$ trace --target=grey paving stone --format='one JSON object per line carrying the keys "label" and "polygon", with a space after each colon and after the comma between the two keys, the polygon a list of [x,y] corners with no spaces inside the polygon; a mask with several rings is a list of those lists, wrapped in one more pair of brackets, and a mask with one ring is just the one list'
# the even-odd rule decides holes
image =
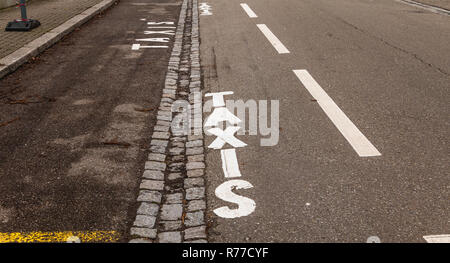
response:
{"label": "grey paving stone", "polygon": [[184,224],[189,227],[192,226],[198,226],[203,225],[205,224],[204,219],[204,211],[198,211],[196,212],[192,212],[186,213]]}
{"label": "grey paving stone", "polygon": [[171,107],[173,104],[173,100],[168,98],[162,98],[160,104],[160,106],[169,107]]}
{"label": "grey paving stone", "polygon": [[171,148],[169,151],[170,154],[173,155],[180,155],[180,154],[184,153],[184,148]]}
{"label": "grey paving stone", "polygon": [[184,162],[185,158],[185,156],[183,155],[176,155],[172,156],[172,161],[175,162]]}
{"label": "grey paving stone", "polygon": [[133,239],[128,242],[130,243],[154,243],[150,240],[141,238],[136,238],[138,239]]}
{"label": "grey paving stone", "polygon": [[[202,114],[194,114],[193,119],[194,117],[194,121],[202,122],[203,117]],[[199,140],[203,142],[202,138],[201,140],[200,138]],[[201,125],[200,126],[201,128]]]}
{"label": "grey paving stone", "polygon": [[206,227],[204,226],[197,226],[199,227],[194,227],[185,229],[184,232],[184,237],[186,240],[191,239],[202,239],[206,238]]}
{"label": "grey paving stone", "polygon": [[201,84],[197,81],[193,82],[191,82],[189,86],[191,88],[198,88],[196,87],[200,88],[201,86]]}
{"label": "grey paving stone", "polygon": [[165,82],[166,85],[175,85],[177,81],[176,80],[176,79],[171,78],[167,78]]}
{"label": "grey paving stone", "polygon": [[171,147],[182,148],[186,147],[185,146],[184,142],[172,142],[171,145]]}
{"label": "grey paving stone", "polygon": [[136,227],[132,227],[130,230],[130,234],[133,236],[143,237],[147,238],[154,239],[157,237],[157,231],[156,229],[144,228]]}
{"label": "grey paving stone", "polygon": [[168,132],[170,128],[170,126],[158,126],[160,125],[154,127],[154,129],[155,131]]}
{"label": "grey paving stone", "polygon": [[168,169],[170,170],[168,171],[173,172],[181,172],[183,170],[182,167],[172,167]]}
{"label": "grey paving stone", "polygon": [[186,143],[186,147],[199,147],[203,146],[203,140],[195,140],[193,141],[189,141]]}
{"label": "grey paving stone", "polygon": [[181,243],[181,232],[177,232],[163,232],[158,234],[159,242],[160,243]]}
{"label": "grey paving stone", "polygon": [[166,164],[164,162],[148,161],[145,164],[145,169],[148,170],[155,170],[164,171],[166,168]]}
{"label": "grey paving stone", "polygon": [[173,142],[184,142],[186,141],[186,137],[173,137],[169,139]]}
{"label": "grey paving stone", "polygon": [[174,190],[171,186],[167,185],[164,187],[165,191],[170,192]]}
{"label": "grey paving stone", "polygon": [[164,231],[168,231],[179,230],[182,228],[182,224],[181,220],[176,220],[178,221],[160,221],[160,223],[159,223]]}
{"label": "grey paving stone", "polygon": [[204,162],[188,162],[186,165],[186,169],[188,170],[203,169],[205,168],[205,166]]}
{"label": "grey paving stone", "polygon": [[[202,127],[203,122],[201,118],[195,118],[193,122],[191,122],[192,127]],[[197,133],[195,129],[194,131],[194,134]]]}
{"label": "grey paving stone", "polygon": [[172,89],[163,89],[162,93],[163,92],[165,94],[171,94],[175,95],[176,94],[176,90]]}
{"label": "grey paving stone", "polygon": [[165,140],[152,139],[151,143],[150,144],[150,145],[154,145],[159,146],[167,147],[168,143],[168,142],[169,141]]}
{"label": "grey paving stone", "polygon": [[[172,112],[172,107],[166,106],[159,106],[158,109],[160,111]],[[170,125],[164,124],[166,125],[160,125],[166,127],[170,127]],[[164,122],[166,123],[166,121],[162,121],[160,122]],[[159,122],[161,121],[157,121]]]}
{"label": "grey paving stone", "polygon": [[[174,100],[178,99],[177,98],[177,95],[175,94],[165,93],[161,96],[164,98],[168,98]],[[161,108],[160,110],[162,110]]]}
{"label": "grey paving stone", "polygon": [[205,210],[206,208],[206,202],[203,200],[193,200],[188,202],[187,211],[190,212],[201,210]]}
{"label": "grey paving stone", "polygon": [[192,134],[194,135],[198,135],[203,133],[203,129],[201,127],[203,126],[199,125],[198,128],[195,126],[194,127],[193,131],[192,129]]}
{"label": "grey paving stone", "polygon": [[205,188],[203,187],[194,187],[196,188],[192,188],[186,189],[186,200],[188,200],[203,199],[205,196]]}
{"label": "grey paving stone", "polygon": [[159,209],[159,205],[158,205],[154,203],[142,202],[139,207],[137,213],[137,214],[144,215],[156,216],[158,213]]}
{"label": "grey paving stone", "polygon": [[171,99],[167,98],[163,98],[162,97],[161,102],[166,102],[171,103],[174,101]]}
{"label": "grey paving stone", "polygon": [[172,127],[172,134],[175,135],[184,135],[186,133],[185,129],[177,128]]}
{"label": "grey paving stone", "polygon": [[[172,120],[172,117],[170,116],[157,115],[157,120],[170,121]],[[155,137],[158,138],[160,137]],[[165,138],[164,136],[163,138]]]}
{"label": "grey paving stone", "polygon": [[162,171],[150,170],[145,170],[143,174],[143,178],[157,180],[164,180],[164,173]]}
{"label": "grey paving stone", "polygon": [[183,210],[182,204],[163,204],[162,206],[160,218],[162,219],[160,220],[177,220],[181,219]]}
{"label": "grey paving stone", "polygon": [[166,147],[158,146],[151,146],[150,149],[151,152],[156,153],[165,154],[166,152],[167,147],[166,149]]}
{"label": "grey paving stone", "polygon": [[179,179],[183,177],[181,173],[170,173],[168,176],[168,180],[172,180],[171,181]]}
{"label": "grey paving stone", "polygon": [[174,193],[172,194],[167,194],[165,197],[165,203],[170,204],[181,204],[183,200],[183,194],[181,193]]}
{"label": "grey paving stone", "polygon": [[[194,81],[190,83],[193,85],[201,85],[201,82],[199,81]],[[194,66],[196,64],[195,62]]]}
{"label": "grey paving stone", "polygon": [[169,164],[169,168],[175,168],[179,170],[182,170],[184,168],[185,164],[182,162],[177,162]]}
{"label": "grey paving stone", "polygon": [[139,227],[153,228],[156,220],[156,218],[155,216],[141,215],[137,215],[133,225]]}
{"label": "grey paving stone", "polygon": [[158,120],[156,124],[158,126],[162,126],[169,127],[171,126],[171,122],[167,121]]}
{"label": "grey paving stone", "polygon": [[194,147],[190,148],[187,148],[186,151],[186,155],[194,155],[203,154],[204,150],[203,147]]}
{"label": "grey paving stone", "polygon": [[[190,86],[190,90],[191,94],[193,93],[200,92],[201,90],[201,88],[200,87],[196,87]],[[200,103],[200,100],[197,102]],[[202,117],[204,116],[202,115],[201,115]],[[195,100],[194,102],[196,102]]]}
{"label": "grey paving stone", "polygon": [[192,178],[186,178],[184,181],[184,188],[188,188],[199,187],[204,186],[204,179],[201,177],[194,177]]}
{"label": "grey paving stone", "polygon": [[142,181],[140,185],[140,189],[151,190],[157,190],[162,191],[164,188],[164,181],[152,180],[142,180]]}
{"label": "grey paving stone", "polygon": [[[177,89],[177,86],[175,85],[165,85],[165,88],[168,89]],[[178,78],[178,74],[175,73],[176,74],[172,76],[175,78]]]}
{"label": "grey paving stone", "polygon": [[160,192],[154,191],[145,190],[141,190],[137,199],[137,201],[142,202],[150,202],[161,203],[162,195]]}
{"label": "grey paving stone", "polygon": [[152,138],[155,139],[169,139],[170,135],[170,133],[168,132],[160,132],[154,131],[156,132],[153,132]]}
{"label": "grey paving stone", "polygon": [[188,170],[187,172],[187,176],[190,177],[200,177],[204,175],[204,170],[202,169],[197,169],[195,170]]}
{"label": "grey paving stone", "polygon": [[150,153],[148,156],[148,160],[151,161],[165,162],[166,156],[165,154],[155,153]]}
{"label": "grey paving stone", "polygon": [[183,243],[208,243],[207,240],[203,239],[198,239],[196,240],[186,241]]}
{"label": "grey paving stone", "polygon": [[[172,116],[172,112],[169,110],[158,110],[158,116],[161,116],[171,118]],[[163,98],[165,100],[169,98]]]}
{"label": "grey paving stone", "polygon": [[201,155],[193,155],[187,156],[188,163],[189,162],[204,162],[204,154],[199,154]]}

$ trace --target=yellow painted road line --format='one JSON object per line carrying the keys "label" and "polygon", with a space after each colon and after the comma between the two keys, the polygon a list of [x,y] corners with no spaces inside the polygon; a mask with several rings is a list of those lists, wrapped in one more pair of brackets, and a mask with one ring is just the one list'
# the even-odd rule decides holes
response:
{"label": "yellow painted road line", "polygon": [[31,232],[23,233],[19,232],[7,233],[0,233],[0,243],[59,243],[68,242],[68,241],[85,243],[90,242],[117,242],[121,236],[115,231],[75,231],[53,232],[44,232],[38,231],[36,232]]}

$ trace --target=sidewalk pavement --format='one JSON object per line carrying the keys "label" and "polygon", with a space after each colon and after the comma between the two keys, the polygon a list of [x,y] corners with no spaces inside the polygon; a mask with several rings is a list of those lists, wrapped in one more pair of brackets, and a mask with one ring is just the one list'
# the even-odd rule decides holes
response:
{"label": "sidewalk pavement", "polygon": [[20,10],[14,7],[4,9],[0,11],[0,60],[10,54],[19,49],[28,43],[36,39],[51,30],[62,24],[71,18],[81,13],[87,9],[101,2],[103,0],[36,0],[28,2],[27,6],[28,18],[39,20],[42,25],[28,32],[6,32],[4,29],[9,21],[20,18]]}

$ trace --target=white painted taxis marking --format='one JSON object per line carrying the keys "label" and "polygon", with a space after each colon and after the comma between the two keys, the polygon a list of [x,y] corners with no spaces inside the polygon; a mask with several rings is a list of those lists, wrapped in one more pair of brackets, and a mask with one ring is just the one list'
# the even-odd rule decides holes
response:
{"label": "white painted taxis marking", "polygon": [[[174,22],[170,21],[149,21],[144,23],[146,23],[149,29],[163,29],[160,31],[153,31],[155,30],[148,31],[144,31],[143,34],[148,35],[156,34],[171,35],[175,35],[175,31],[176,27],[174,26]],[[137,42],[146,42],[146,44],[151,44],[152,42],[161,43],[166,43],[170,42],[170,37],[148,37],[146,38],[138,38],[134,40]],[[131,51],[138,51],[144,49],[165,49],[170,46],[164,45],[145,45],[134,43],[131,47]],[[141,18],[140,21],[147,21],[147,18]]]}
{"label": "white painted taxis marking", "polygon": [[239,166],[235,149],[223,149],[222,151],[221,149],[222,166],[225,178],[231,178],[240,177],[242,176],[239,169]]}
{"label": "white painted taxis marking", "polygon": [[233,135],[242,127],[234,126],[230,126],[225,129],[225,131],[219,128],[214,128],[208,129],[208,132],[218,137],[207,147],[209,148],[216,149],[220,149],[227,143],[236,148],[239,147],[244,147],[248,145],[237,138]]}
{"label": "white painted taxis marking", "polygon": [[246,181],[242,180],[231,180],[225,182],[217,187],[215,191],[216,196],[225,201],[233,203],[238,204],[238,209],[230,209],[229,207],[225,206],[213,210],[214,213],[219,216],[225,218],[236,218],[250,215],[251,213],[255,211],[256,203],[252,199],[233,193],[232,190],[237,189],[235,190],[244,189],[248,189],[253,187],[253,185]]}
{"label": "white painted taxis marking", "polygon": [[151,34],[160,34],[171,35],[175,35],[175,31],[171,30],[166,30],[162,31],[144,31],[144,34],[148,35]]}
{"label": "white painted taxis marking", "polygon": [[133,44],[131,49],[134,50],[146,49],[159,48],[168,48],[168,46],[144,46],[140,44]]}
{"label": "white painted taxis marking", "polygon": [[160,42],[165,43],[170,41],[170,39],[168,38],[145,38],[143,39],[136,39],[136,41],[149,42]]}
{"label": "white painted taxis marking", "polygon": [[[237,204],[238,208],[231,209],[225,205],[212,211],[221,218],[235,218],[247,216],[254,212],[256,208],[256,203],[252,199],[233,193],[233,190],[248,189],[254,187],[250,183],[244,180],[231,180],[223,183],[215,189],[215,193],[218,198],[224,201]],[[207,147],[221,150],[222,166],[225,178],[241,177],[241,175],[235,149],[221,149],[227,143],[234,147],[242,147],[248,145],[234,137],[234,134],[242,127],[230,126],[225,129],[225,131],[220,128],[212,128],[207,131],[218,137]],[[219,124],[224,122],[233,123],[238,123],[242,121],[239,118],[226,109],[223,96],[232,94],[234,93],[229,91],[227,92],[211,93],[205,94],[205,97],[213,97],[213,104],[214,110],[203,127],[219,126]]]}

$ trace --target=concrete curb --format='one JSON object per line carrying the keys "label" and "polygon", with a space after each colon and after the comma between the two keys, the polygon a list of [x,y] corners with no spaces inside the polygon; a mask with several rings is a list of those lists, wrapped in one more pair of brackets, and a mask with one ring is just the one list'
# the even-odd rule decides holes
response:
{"label": "concrete curb", "polygon": [[73,31],[78,27],[85,23],[99,13],[105,10],[114,4],[118,0],[104,0],[98,4],[73,17],[61,25],[55,28],[36,39],[26,44],[26,45],[0,60],[0,79],[8,74],[13,72],[31,58],[36,56],[59,41],[62,38]]}
{"label": "concrete curb", "polygon": [[[145,164],[145,170],[142,176],[137,199],[138,205],[136,216],[129,233],[130,243],[207,243],[206,208],[206,202],[204,172],[205,167],[202,126],[202,109],[200,53],[199,47],[198,6],[197,0],[183,0],[174,39],[174,43],[168,65],[165,83],[156,119],[149,151],[148,159]],[[176,124],[187,115],[193,126],[181,127]]]}

